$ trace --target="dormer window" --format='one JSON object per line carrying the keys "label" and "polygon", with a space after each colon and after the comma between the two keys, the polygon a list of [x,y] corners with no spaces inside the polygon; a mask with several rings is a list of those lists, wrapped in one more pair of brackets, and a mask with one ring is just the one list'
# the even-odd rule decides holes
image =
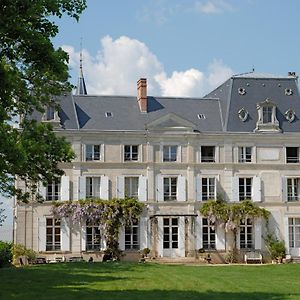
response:
{"label": "dormer window", "polygon": [[55,110],[54,106],[48,106],[46,110],[46,119],[47,121],[54,120],[55,118]]}
{"label": "dormer window", "polygon": [[255,132],[281,132],[281,130],[279,127],[279,123],[276,117],[276,104],[268,99],[266,99],[266,100],[262,102],[257,104],[258,118],[257,124],[256,125]]}

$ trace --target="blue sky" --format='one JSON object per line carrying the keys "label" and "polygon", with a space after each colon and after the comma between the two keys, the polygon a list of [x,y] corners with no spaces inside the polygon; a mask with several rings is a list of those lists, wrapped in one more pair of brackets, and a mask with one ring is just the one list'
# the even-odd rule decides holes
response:
{"label": "blue sky", "polygon": [[155,95],[194,96],[201,96],[220,83],[233,73],[243,73],[249,71],[254,67],[256,72],[284,75],[289,71],[300,73],[299,56],[300,1],[296,0],[149,0],[140,1],[134,0],[113,0],[107,1],[87,0],[88,7],[78,23],[66,17],[59,21],[60,32],[54,41],[56,46],[63,46],[70,54],[70,63],[72,82],[76,84],[78,69],[80,38],[83,37],[84,75],[91,94],[134,94],[136,81],[140,77],[147,77],[149,81],[149,92]]}

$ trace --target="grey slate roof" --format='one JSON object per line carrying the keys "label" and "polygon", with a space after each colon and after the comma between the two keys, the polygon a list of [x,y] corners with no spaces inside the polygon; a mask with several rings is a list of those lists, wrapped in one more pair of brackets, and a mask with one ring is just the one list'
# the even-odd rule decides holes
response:
{"label": "grey slate roof", "polygon": [[[203,98],[148,97],[148,113],[141,113],[135,96],[101,96],[79,95],[69,95],[60,97],[61,110],[60,115],[62,125],[64,129],[119,131],[138,131],[147,129],[153,122],[167,116],[176,116],[174,119],[186,121],[195,130],[202,132],[253,132],[258,118],[256,106],[268,98],[277,105],[277,116],[282,132],[300,132],[300,99],[296,76],[280,76],[252,73],[235,75]],[[289,109],[293,109],[296,114],[295,120],[291,123],[286,120],[284,114]],[[238,112],[242,107],[249,112],[249,118],[244,122],[239,119]],[[285,93],[285,89],[292,89],[293,94],[288,97]],[[246,92],[243,96],[238,93],[239,88],[244,88]],[[206,117],[200,120],[197,114],[202,114]],[[113,117],[106,117],[107,112],[111,113]]]}

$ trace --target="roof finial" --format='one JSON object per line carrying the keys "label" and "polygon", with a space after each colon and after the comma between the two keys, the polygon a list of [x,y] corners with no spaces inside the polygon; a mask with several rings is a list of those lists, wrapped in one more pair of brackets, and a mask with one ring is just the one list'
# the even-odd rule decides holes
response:
{"label": "roof finial", "polygon": [[253,64],[252,67],[252,72],[255,72],[255,68]]}
{"label": "roof finial", "polygon": [[81,36],[80,43],[80,73],[79,75],[77,87],[76,91],[76,95],[87,95],[87,91],[83,74],[82,61],[83,63],[82,46],[82,38]]}

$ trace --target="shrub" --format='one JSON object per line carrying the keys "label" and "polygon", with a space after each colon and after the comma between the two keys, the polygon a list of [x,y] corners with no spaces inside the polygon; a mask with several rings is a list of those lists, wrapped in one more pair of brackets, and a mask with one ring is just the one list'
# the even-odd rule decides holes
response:
{"label": "shrub", "polygon": [[281,241],[279,240],[271,234],[268,234],[266,238],[265,237],[266,247],[270,255],[272,260],[278,259],[276,260],[282,260],[283,256],[284,258],[286,253],[285,250],[285,245],[284,241]]}
{"label": "shrub", "polygon": [[24,256],[28,259],[29,262],[35,260],[36,258],[36,253],[35,251],[31,249],[27,249],[24,245],[20,244],[17,244],[13,245],[13,259],[14,263],[18,263],[18,261],[19,257]]}
{"label": "shrub", "polygon": [[12,260],[12,244],[7,242],[0,241],[0,268],[6,266],[10,265],[10,264]]}

